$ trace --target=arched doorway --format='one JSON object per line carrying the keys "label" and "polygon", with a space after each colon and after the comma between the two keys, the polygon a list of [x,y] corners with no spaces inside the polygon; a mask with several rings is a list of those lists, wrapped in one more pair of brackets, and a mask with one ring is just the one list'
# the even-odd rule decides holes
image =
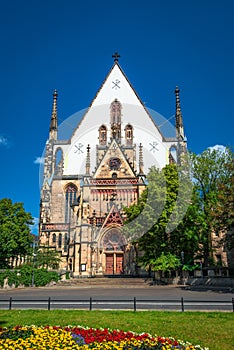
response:
{"label": "arched doorway", "polygon": [[124,237],[123,237],[119,228],[111,228],[111,229],[107,231],[105,235],[103,237],[103,246],[105,257],[105,274],[110,275],[119,275],[124,273],[124,247],[126,244]]}

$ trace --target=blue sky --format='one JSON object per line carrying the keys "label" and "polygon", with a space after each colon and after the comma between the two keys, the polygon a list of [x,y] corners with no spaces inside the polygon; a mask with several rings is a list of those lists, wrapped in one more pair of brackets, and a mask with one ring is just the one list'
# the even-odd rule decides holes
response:
{"label": "blue sky", "polygon": [[181,104],[189,149],[197,153],[217,144],[233,146],[234,55],[234,2],[230,0],[120,0],[116,1],[102,0],[40,0],[6,1],[0,0],[0,45],[1,49],[0,62],[0,157],[1,161],[0,184],[0,198],[10,198],[15,202],[23,202],[25,209],[35,217],[39,216],[39,165],[34,162],[42,153],[48,134],[52,103],[52,94],[54,89],[59,90],[58,107],[59,123],[78,111],[88,106],[102,83],[113,63],[112,55],[116,50],[121,54],[120,64],[142,100],[149,107],[160,113],[166,118],[170,118],[174,113],[175,104],[174,91],[176,84],[180,87]]}

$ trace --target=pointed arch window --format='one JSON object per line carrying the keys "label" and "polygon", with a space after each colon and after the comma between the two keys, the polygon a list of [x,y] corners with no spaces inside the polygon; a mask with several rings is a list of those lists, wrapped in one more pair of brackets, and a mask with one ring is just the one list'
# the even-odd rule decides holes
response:
{"label": "pointed arch window", "polygon": [[61,248],[62,246],[62,235],[63,234],[59,233],[58,240],[58,248]]}
{"label": "pointed arch window", "polygon": [[53,233],[52,240],[53,243],[56,243],[56,235],[57,234]]}
{"label": "pointed arch window", "polygon": [[172,145],[169,150],[169,162],[170,164],[177,163],[177,149],[176,145]]}
{"label": "pointed arch window", "polygon": [[55,153],[55,174],[58,175],[62,175],[63,165],[63,153],[61,148],[58,148]]}
{"label": "pointed arch window", "polygon": [[76,201],[77,193],[77,189],[75,185],[71,184],[70,184],[66,187],[65,194],[65,222],[68,223],[70,222],[71,211],[71,207]]}
{"label": "pointed arch window", "polygon": [[105,125],[102,125],[99,129],[99,144],[102,145],[106,145],[107,139],[107,129]]}
{"label": "pointed arch window", "polygon": [[132,145],[133,141],[133,128],[129,123],[125,128],[125,135],[126,145]]}
{"label": "pointed arch window", "polygon": [[65,233],[64,240],[64,252],[67,252],[68,248],[68,235],[69,234]]}

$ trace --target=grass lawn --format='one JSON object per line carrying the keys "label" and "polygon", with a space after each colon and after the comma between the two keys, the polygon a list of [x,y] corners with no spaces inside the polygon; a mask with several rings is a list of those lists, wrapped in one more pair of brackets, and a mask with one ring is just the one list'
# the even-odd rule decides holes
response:
{"label": "grass lawn", "polygon": [[104,327],[115,329],[130,330],[136,332],[145,332],[162,336],[171,336],[175,338],[190,342],[195,345],[199,344],[204,347],[209,347],[210,350],[229,350],[234,349],[234,313],[208,312],[165,312],[149,311],[145,312],[117,311],[95,311],[61,310],[54,310],[50,311],[44,310],[13,310],[9,311],[5,310],[0,310],[0,327],[11,327],[17,325],[58,325],[62,326],[71,325],[79,325],[97,328]]}

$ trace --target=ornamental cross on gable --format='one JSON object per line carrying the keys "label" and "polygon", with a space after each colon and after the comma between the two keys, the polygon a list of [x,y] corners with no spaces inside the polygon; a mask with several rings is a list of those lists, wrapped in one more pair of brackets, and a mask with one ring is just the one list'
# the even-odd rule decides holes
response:
{"label": "ornamental cross on gable", "polygon": [[118,62],[119,58],[121,57],[118,52],[115,52],[112,56],[113,59],[114,57],[114,62]]}

